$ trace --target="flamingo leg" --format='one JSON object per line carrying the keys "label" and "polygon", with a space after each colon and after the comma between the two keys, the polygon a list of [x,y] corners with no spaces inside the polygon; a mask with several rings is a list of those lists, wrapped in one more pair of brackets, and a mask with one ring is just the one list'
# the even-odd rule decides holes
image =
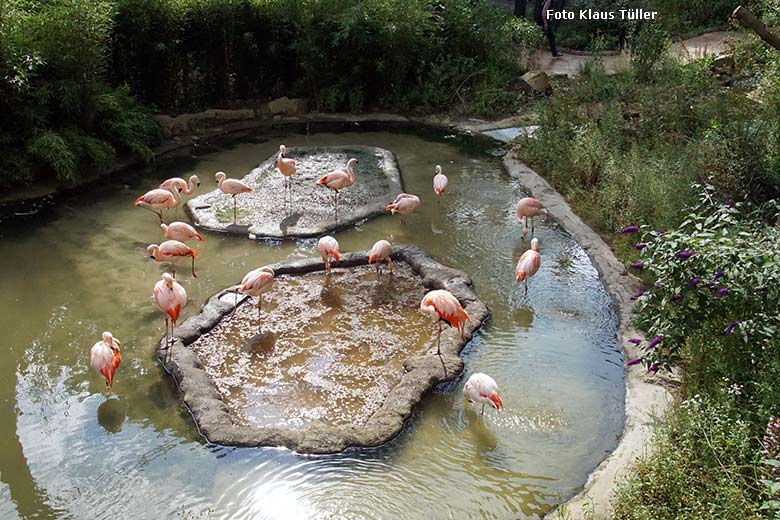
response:
{"label": "flamingo leg", "polygon": [[533,238],[534,232],[534,218],[532,217],[530,218],[531,224],[531,235]]}
{"label": "flamingo leg", "polygon": [[392,261],[388,256],[388,262],[389,270],[392,275],[393,272],[393,265]]}
{"label": "flamingo leg", "polygon": [[258,332],[262,332],[262,325],[260,322],[261,317],[261,313],[262,295],[259,295],[258,298],[257,306],[258,320]]}
{"label": "flamingo leg", "polygon": [[191,265],[192,271],[192,276],[196,278],[197,278],[197,274],[195,272],[195,257],[193,254],[191,257],[192,261]]}
{"label": "flamingo leg", "polygon": [[170,361],[172,357],[172,348],[175,341],[174,334],[175,324],[172,319],[171,324],[171,342],[170,346],[168,350],[168,360]]}
{"label": "flamingo leg", "polygon": [[440,345],[441,336],[443,329],[440,321],[439,320],[438,325],[437,346],[437,355],[441,356]]}
{"label": "flamingo leg", "polygon": [[528,278],[526,278],[525,283],[525,294],[527,297],[528,291]]}
{"label": "flamingo leg", "polygon": [[234,196],[233,194],[234,208],[234,221],[233,223],[235,226],[237,218],[237,214],[236,203],[237,203],[235,194]]}
{"label": "flamingo leg", "polygon": [[479,415],[483,416],[484,414],[485,407],[485,403],[483,401],[481,412],[481,414]]}

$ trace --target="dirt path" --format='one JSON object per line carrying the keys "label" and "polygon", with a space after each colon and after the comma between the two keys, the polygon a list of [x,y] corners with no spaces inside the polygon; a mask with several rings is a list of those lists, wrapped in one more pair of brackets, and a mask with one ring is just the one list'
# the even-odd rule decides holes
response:
{"label": "dirt path", "polygon": [[[686,62],[712,55],[720,54],[728,50],[730,43],[741,37],[741,33],[730,31],[715,31],[673,43],[670,49],[670,54]],[[590,55],[569,54],[565,52],[558,58],[553,58],[546,47],[533,54],[531,69],[540,70],[550,75],[555,75],[572,77],[576,75],[584,64],[593,59]],[[625,52],[620,54],[602,56],[603,63],[608,73],[613,73],[629,63],[629,54]]]}

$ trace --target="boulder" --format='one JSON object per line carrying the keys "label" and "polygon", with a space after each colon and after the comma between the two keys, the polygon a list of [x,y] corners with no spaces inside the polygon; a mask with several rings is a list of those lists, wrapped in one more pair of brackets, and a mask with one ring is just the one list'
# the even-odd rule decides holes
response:
{"label": "boulder", "polygon": [[285,96],[271,101],[267,104],[269,112],[273,115],[278,115],[282,114],[289,115],[302,115],[308,113],[308,101],[300,98],[289,98]]}
{"label": "boulder", "polygon": [[520,87],[530,93],[545,93],[551,90],[551,84],[548,75],[542,71],[529,71],[520,78]]}
{"label": "boulder", "polygon": [[735,63],[733,57],[727,54],[721,54],[714,58],[711,66],[713,71],[717,74],[729,74],[733,71]]}

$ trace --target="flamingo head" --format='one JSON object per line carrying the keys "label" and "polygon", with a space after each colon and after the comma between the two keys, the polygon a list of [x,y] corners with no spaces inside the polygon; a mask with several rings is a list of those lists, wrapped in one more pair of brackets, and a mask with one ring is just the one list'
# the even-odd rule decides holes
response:
{"label": "flamingo head", "polygon": [[437,174],[441,174],[442,172],[442,167],[440,165],[436,165],[435,168],[435,173]]}
{"label": "flamingo head", "polygon": [[225,173],[220,171],[215,174],[215,180],[219,183],[223,182],[226,178],[226,174]]}
{"label": "flamingo head", "polygon": [[358,160],[355,158],[350,158],[347,164],[347,168],[349,169],[358,164]]}
{"label": "flamingo head", "polygon": [[197,187],[201,186],[200,185],[200,181],[198,176],[196,175],[192,175],[190,178],[190,182]]}
{"label": "flamingo head", "polygon": [[531,241],[531,249],[537,252],[539,252],[539,242],[537,238],[533,238]]}
{"label": "flamingo head", "polygon": [[150,255],[150,258],[155,258],[155,257],[159,250],[159,246],[156,244],[152,244],[147,247],[147,251]]}
{"label": "flamingo head", "polygon": [[160,226],[163,232],[163,236],[167,236],[168,230],[168,225],[164,223],[161,223]]}
{"label": "flamingo head", "polygon": [[275,276],[275,272],[274,271],[271,267],[265,266],[259,269],[262,271],[267,272]]}
{"label": "flamingo head", "polygon": [[104,331],[102,334],[102,338],[104,343],[112,347],[114,340],[112,333],[108,331]]}
{"label": "flamingo head", "polygon": [[162,279],[165,283],[165,284],[171,291],[173,288],[173,284],[175,280],[172,275],[166,272],[167,273],[163,273],[162,278]]}
{"label": "flamingo head", "polygon": [[286,151],[286,147],[283,143],[279,148],[279,153],[280,157],[284,157],[284,155]]}

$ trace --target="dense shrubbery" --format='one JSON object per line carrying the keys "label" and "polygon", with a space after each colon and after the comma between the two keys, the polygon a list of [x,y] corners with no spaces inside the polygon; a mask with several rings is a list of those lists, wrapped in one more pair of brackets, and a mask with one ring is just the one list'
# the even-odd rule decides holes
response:
{"label": "dense shrubbery", "polygon": [[106,167],[118,152],[128,151],[147,157],[159,135],[150,111],[135,103],[133,96],[163,112],[181,112],[285,95],[311,98],[319,109],[356,111],[380,107],[395,109],[447,109],[456,104],[484,113],[510,110],[522,101],[512,88],[528,49],[534,48],[541,37],[537,28],[528,22],[516,20],[488,2],[461,0],[8,0],[0,6],[0,189],[29,181],[33,175],[47,170],[60,181],[73,181],[85,167]]}
{"label": "dense shrubbery", "polygon": [[517,102],[516,96],[506,91],[506,85],[513,82],[519,69],[517,55],[526,47],[534,44],[539,30],[521,24],[488,3],[461,0],[189,0],[118,0],[113,49],[112,74],[117,81],[127,82],[142,99],[167,111],[182,111],[223,104],[233,100],[285,95],[310,97],[324,110],[359,110],[379,106],[398,108],[420,107],[439,109],[447,108],[459,98],[472,100],[483,110],[503,109]]}
{"label": "dense shrubbery", "polygon": [[0,7],[0,188],[29,181],[37,171],[50,171],[61,181],[71,181],[77,178],[81,169],[91,166],[104,167],[110,164],[117,152],[128,151],[144,156],[150,155],[149,145],[158,137],[159,131],[149,112],[134,101],[126,88],[113,88],[106,83],[104,76],[112,24],[112,5],[104,1],[56,0],[45,2],[9,0]]}
{"label": "dense shrubbery", "polygon": [[605,231],[613,231],[636,222],[667,228],[680,223],[686,207],[696,199],[689,186],[697,180],[711,182],[723,199],[763,201],[777,196],[780,188],[780,142],[777,138],[780,127],[780,114],[771,100],[761,105],[747,99],[743,92],[724,88],[713,78],[706,60],[685,66],[664,59],[639,61],[626,72],[610,77],[597,62],[588,65],[566,90],[544,104],[539,112],[540,129],[535,138],[518,142],[521,155],[541,171],[561,191],[565,193],[589,220]]}

